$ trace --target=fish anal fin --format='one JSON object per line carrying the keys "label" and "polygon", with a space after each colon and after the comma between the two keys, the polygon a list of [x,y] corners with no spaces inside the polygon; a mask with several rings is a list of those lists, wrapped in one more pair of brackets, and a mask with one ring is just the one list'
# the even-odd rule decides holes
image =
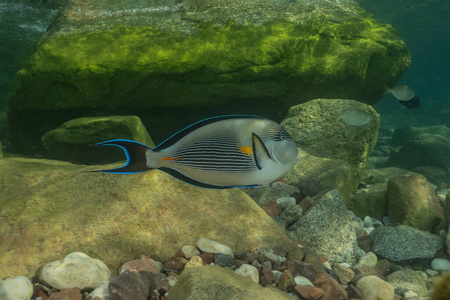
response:
{"label": "fish anal fin", "polygon": [[264,166],[264,162],[271,159],[271,157],[268,150],[261,139],[260,140],[259,136],[254,133],[252,133],[253,156],[257,167],[260,171]]}

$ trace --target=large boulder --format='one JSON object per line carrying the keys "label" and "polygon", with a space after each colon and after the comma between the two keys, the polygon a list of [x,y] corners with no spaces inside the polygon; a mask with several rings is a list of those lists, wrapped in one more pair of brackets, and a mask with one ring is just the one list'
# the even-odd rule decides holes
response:
{"label": "large boulder", "polygon": [[450,128],[444,125],[440,125],[436,126],[412,127],[397,128],[393,131],[391,143],[395,146],[400,146],[422,134],[429,134],[440,135],[447,138],[450,138]]}
{"label": "large boulder", "polygon": [[[291,135],[298,147],[310,154],[319,157],[337,159],[347,162],[351,168],[351,177],[352,191],[356,188],[366,168],[367,160],[376,142],[379,125],[379,116],[371,106],[352,100],[330,99],[317,99],[290,108],[286,117],[281,124]],[[348,112],[359,111],[367,116],[367,120],[357,125],[349,125],[347,120],[342,121]],[[357,117],[355,121],[359,121]]]}
{"label": "large boulder", "polygon": [[244,299],[261,299],[288,300],[292,298],[285,293],[275,288],[270,287],[264,287],[254,282],[250,279],[238,274],[232,270],[223,268],[219,266],[206,266],[191,268],[186,268],[178,278],[176,283],[169,292],[167,300],[186,300],[209,299],[237,300]]}
{"label": "large boulder", "polygon": [[19,158],[2,158],[0,162],[0,207],[1,215],[0,238],[1,276],[32,275],[40,265],[59,259],[72,252],[83,252],[104,262],[112,270],[117,269],[121,262],[133,259],[143,253],[157,260],[168,261],[183,245],[195,245],[200,238],[210,238],[228,246],[234,251],[252,251],[261,246],[270,247],[283,256],[290,248],[292,241],[281,227],[240,189],[222,190],[202,189],[181,182],[164,173],[157,170],[131,175],[108,174],[88,172],[97,168],[55,161]]}
{"label": "large boulder", "polygon": [[380,100],[385,84],[390,86],[397,82],[410,64],[410,55],[406,46],[391,26],[380,23],[351,0],[337,1],[320,0],[280,1],[255,0],[167,1],[165,6],[158,6],[158,1],[136,0],[131,3],[121,0],[105,1],[69,0],[67,6],[52,25],[34,53],[16,76],[9,109],[9,119],[12,142],[17,152],[32,153],[43,150],[40,139],[43,133],[56,127],[68,120],[83,116],[122,114],[139,115],[147,128],[159,128],[151,136],[158,142],[186,125],[212,115],[228,113],[246,113],[262,115],[280,121],[290,106],[317,98],[349,98],[372,104]]}
{"label": "large boulder", "polygon": [[433,231],[444,219],[443,209],[440,204],[439,200],[434,190],[426,178],[418,174],[414,173],[409,176],[404,176],[392,177],[387,184],[387,213],[394,225],[402,224],[427,231]]}
{"label": "large boulder", "polygon": [[99,148],[95,147],[88,147],[97,143],[113,139],[130,139],[144,144],[153,147],[154,143],[138,116],[109,116],[107,117],[100,117],[80,118],[68,121],[57,128],[47,132],[43,135],[42,140],[44,145],[47,150],[47,154],[51,159],[65,160],[77,163],[92,164],[110,163],[126,159],[121,149],[114,147]]}

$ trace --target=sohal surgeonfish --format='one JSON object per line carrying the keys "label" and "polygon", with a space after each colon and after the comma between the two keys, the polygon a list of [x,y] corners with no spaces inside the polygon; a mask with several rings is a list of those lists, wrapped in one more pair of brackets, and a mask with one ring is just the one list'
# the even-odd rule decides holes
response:
{"label": "sohal surgeonfish", "polygon": [[165,172],[182,181],[200,187],[206,188],[223,189],[237,187],[252,187],[270,183],[278,179],[297,163],[299,157],[296,145],[288,133],[278,124],[266,118],[255,116],[232,115],[209,118],[193,124],[176,133],[154,148],[129,140],[117,139],[95,144],[100,146],[109,145],[121,147],[126,152],[127,162],[124,166],[115,169],[101,170],[97,172],[128,174],[147,171],[153,169],[158,169]]}
{"label": "sohal surgeonfish", "polygon": [[386,86],[385,87],[385,91],[384,95],[391,93],[394,97],[396,99],[403,105],[409,108],[416,108],[420,107],[420,98],[417,96],[412,88],[406,85],[401,85],[391,89]]}

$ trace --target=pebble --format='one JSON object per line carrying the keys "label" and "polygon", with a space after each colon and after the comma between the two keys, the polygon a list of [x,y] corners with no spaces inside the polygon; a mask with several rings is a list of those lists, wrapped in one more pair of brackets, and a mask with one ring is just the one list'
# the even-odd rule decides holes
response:
{"label": "pebble", "polygon": [[97,297],[101,299],[99,300],[111,300],[108,287],[109,285],[109,281],[107,281],[102,284],[89,294],[90,297],[93,298]]}
{"label": "pebble", "polygon": [[446,271],[450,270],[450,261],[446,259],[440,258],[436,258],[432,260],[431,265],[432,269],[436,271],[442,270]]}
{"label": "pebble", "polygon": [[297,285],[294,289],[295,293],[303,299],[310,300],[316,300],[323,299],[324,295],[324,291],[322,289],[312,286],[301,285]]}
{"label": "pebble", "polygon": [[195,267],[199,267],[203,266],[203,261],[200,256],[192,256],[187,263],[186,262],[185,268]]}
{"label": "pebble", "polygon": [[295,276],[294,279],[295,284],[298,285],[314,286],[314,285],[310,280],[303,276]]}
{"label": "pebble", "polygon": [[45,265],[42,271],[42,278],[53,287],[60,290],[70,288],[77,287],[81,289],[93,289],[110,279],[111,273],[104,263],[97,259],[93,259],[83,253],[75,252],[69,254],[62,260],[52,262]]}
{"label": "pebble", "polygon": [[367,252],[367,253],[363,255],[355,266],[355,268],[362,269],[374,269],[377,264],[378,260],[376,255],[372,252]]}
{"label": "pebble", "polygon": [[286,292],[286,291],[290,290],[296,285],[293,277],[290,271],[288,270],[284,270],[281,275],[278,284],[278,289],[279,289]]}
{"label": "pebble", "polygon": [[269,261],[275,264],[279,263],[283,261],[283,258],[281,257],[277,254],[271,248],[265,247],[258,247],[254,252],[255,255],[257,259],[258,259],[261,261]]}
{"label": "pebble", "polygon": [[191,258],[191,257],[200,255],[200,251],[195,246],[185,245],[187,246],[183,246],[181,250],[187,259]]}
{"label": "pebble", "polygon": [[355,275],[355,272],[348,267],[341,264],[335,263],[337,264],[333,264],[333,268],[338,278],[340,283],[346,285],[350,283]]}
{"label": "pebble", "polygon": [[81,292],[79,288],[69,288],[71,289],[66,289],[62,290],[59,292],[52,293],[48,299],[49,300],[82,300],[82,297]]}
{"label": "pebble", "polygon": [[303,212],[303,210],[301,206],[295,204],[287,208],[282,212],[280,216],[284,222],[286,227],[288,227],[293,224],[302,216]]}
{"label": "pebble", "polygon": [[134,272],[125,271],[117,277],[112,277],[109,286],[109,291],[111,300],[146,300],[149,293],[150,289],[148,282],[141,277],[140,273]]}
{"label": "pebble", "polygon": [[364,227],[368,228],[373,227],[374,224],[372,218],[368,216],[366,216],[363,221],[364,223]]}
{"label": "pebble", "polygon": [[139,259],[130,261],[123,264],[122,265],[119,269],[119,274],[123,273],[125,271],[133,271],[137,272],[144,271],[156,273],[159,273],[160,271],[155,261],[143,255]]}
{"label": "pebble", "polygon": [[259,275],[258,270],[254,266],[247,264],[243,264],[238,268],[234,271],[238,274],[242,276],[250,279],[256,283],[260,282],[259,281]]}
{"label": "pebble", "polygon": [[277,203],[281,206],[282,210],[285,210],[291,206],[296,204],[296,199],[293,197],[281,197],[276,200]]}
{"label": "pebble", "polygon": [[214,256],[214,263],[217,265],[230,268],[234,266],[234,259],[232,255],[223,254],[219,253],[215,253]]}
{"label": "pebble", "polygon": [[10,278],[0,281],[0,299],[5,300],[28,300],[32,297],[33,293],[33,286],[28,278],[21,276],[17,276],[19,277]]}
{"label": "pebble", "polygon": [[223,254],[232,255],[233,253],[231,249],[231,248],[220,243],[206,238],[202,238],[197,242],[197,246],[201,251],[209,253],[219,253]]}
{"label": "pebble", "polygon": [[262,286],[266,286],[274,282],[275,282],[275,277],[273,273],[270,268],[266,265],[262,265],[259,275],[259,282]]}
{"label": "pebble", "polygon": [[394,299],[394,288],[392,285],[376,276],[372,275],[364,277],[358,281],[356,286],[361,292],[365,300],[390,300]]}

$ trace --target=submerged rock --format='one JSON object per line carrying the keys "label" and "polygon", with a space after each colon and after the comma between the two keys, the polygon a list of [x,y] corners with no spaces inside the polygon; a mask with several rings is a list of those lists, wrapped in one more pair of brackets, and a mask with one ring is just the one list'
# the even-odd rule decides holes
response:
{"label": "submerged rock", "polygon": [[334,97],[356,99],[372,104],[380,100],[384,89],[384,84],[391,85],[401,77],[410,64],[410,53],[392,26],[380,23],[351,0],[339,1],[318,0],[284,1],[269,1],[263,0],[241,1],[218,0],[212,1],[169,1],[164,4],[140,0],[130,2],[125,8],[122,1],[80,1],[70,0],[23,68],[17,74],[9,108],[9,120],[12,142],[16,151],[27,153],[43,151],[40,141],[42,134],[73,118],[89,115],[131,114],[140,116],[147,128],[158,128],[151,136],[158,141],[194,122],[213,115],[236,112],[263,115],[279,122],[290,106],[313,99]]}
{"label": "submerged rock", "polygon": [[168,300],[186,300],[209,299],[217,299],[219,294],[221,299],[268,299],[279,300],[284,299],[286,300],[293,299],[286,294],[272,287],[263,287],[249,278],[244,277],[229,269],[222,268],[217,266],[201,266],[203,267],[185,269],[178,279],[176,285],[169,291]]}
{"label": "submerged rock", "polygon": [[[290,108],[286,117],[281,124],[290,134],[299,148],[305,151],[309,154],[317,157],[342,160],[350,164],[351,168],[351,178],[353,186],[353,191],[357,186],[366,168],[366,164],[370,153],[375,145],[379,126],[379,116],[371,106],[352,100],[330,99],[316,99],[303,104],[297,105]],[[362,112],[371,118],[368,122],[360,126],[352,126],[339,121],[342,114],[351,109],[356,109]]]}
{"label": "submerged rock", "polygon": [[440,135],[447,138],[450,138],[450,128],[444,125],[440,125],[438,126],[434,126],[414,127],[398,128],[393,131],[391,143],[395,146],[399,146],[403,145],[407,142],[414,139],[422,134],[427,134]]}
{"label": "submerged rock", "polygon": [[77,163],[90,164],[94,164],[109,163],[124,160],[125,156],[122,150],[116,147],[88,147],[107,140],[118,139],[129,139],[153,147],[154,143],[139,118],[135,116],[110,116],[106,117],[98,117],[82,118],[71,120],[63,124],[59,127],[48,132],[43,135],[42,140],[48,155],[51,159],[65,160]]}
{"label": "submerged rock", "polygon": [[33,285],[27,277],[21,276],[16,277],[4,279],[5,280],[0,281],[0,299],[5,300],[28,300],[32,297],[33,293]]}
{"label": "submerged rock", "polygon": [[361,292],[365,300],[390,300],[394,299],[395,294],[394,293],[394,288],[392,285],[376,276],[372,275],[364,277],[358,281],[356,286]]}
{"label": "submerged rock", "polygon": [[389,180],[387,184],[387,213],[394,225],[401,224],[427,231],[433,231],[440,223],[444,219],[443,210],[434,190],[426,179],[427,178],[415,173],[409,176],[394,177]]}
{"label": "submerged rock", "polygon": [[373,240],[372,251],[377,254],[392,261],[402,261],[421,258],[433,258],[437,251],[443,246],[444,242],[442,237],[417,229],[404,225],[394,226],[396,227],[386,226],[379,227],[370,234],[370,236]]}
{"label": "submerged rock", "polygon": [[114,271],[122,262],[134,259],[137,254],[144,253],[155,260],[168,261],[175,251],[185,245],[195,245],[199,238],[206,236],[227,245],[235,251],[253,250],[262,246],[270,247],[282,255],[290,249],[292,241],[281,227],[274,221],[248,196],[240,189],[222,190],[202,189],[183,183],[158,170],[137,174],[123,175],[87,172],[98,168],[70,164],[66,162],[20,158],[5,158],[0,160],[0,177],[4,188],[0,188],[0,208],[2,212],[2,223],[0,236],[9,236],[0,243],[0,256],[2,260],[0,271],[3,276],[32,275],[39,266],[62,257],[73,251],[92,253]]}
{"label": "submerged rock", "polygon": [[426,283],[419,274],[414,271],[410,269],[406,269],[399,270],[391,274],[386,277],[386,281],[390,283],[395,289],[403,289],[416,292],[418,296],[423,297],[427,297],[429,294],[427,288]]}
{"label": "submerged rock", "polygon": [[351,210],[356,216],[362,219],[366,216],[370,216],[374,217],[378,219],[382,219],[387,213],[387,183],[379,183],[372,186],[367,189],[359,190],[354,194],[350,198],[346,203],[347,208]]}
{"label": "submerged rock", "polygon": [[357,260],[359,255],[360,250],[357,245],[356,235],[352,220],[354,215],[351,211],[347,210],[338,191],[333,190],[316,200],[314,205],[308,210],[300,218],[295,224],[288,228],[289,235],[302,241],[311,249],[326,257],[333,262],[346,262],[351,264]]}

